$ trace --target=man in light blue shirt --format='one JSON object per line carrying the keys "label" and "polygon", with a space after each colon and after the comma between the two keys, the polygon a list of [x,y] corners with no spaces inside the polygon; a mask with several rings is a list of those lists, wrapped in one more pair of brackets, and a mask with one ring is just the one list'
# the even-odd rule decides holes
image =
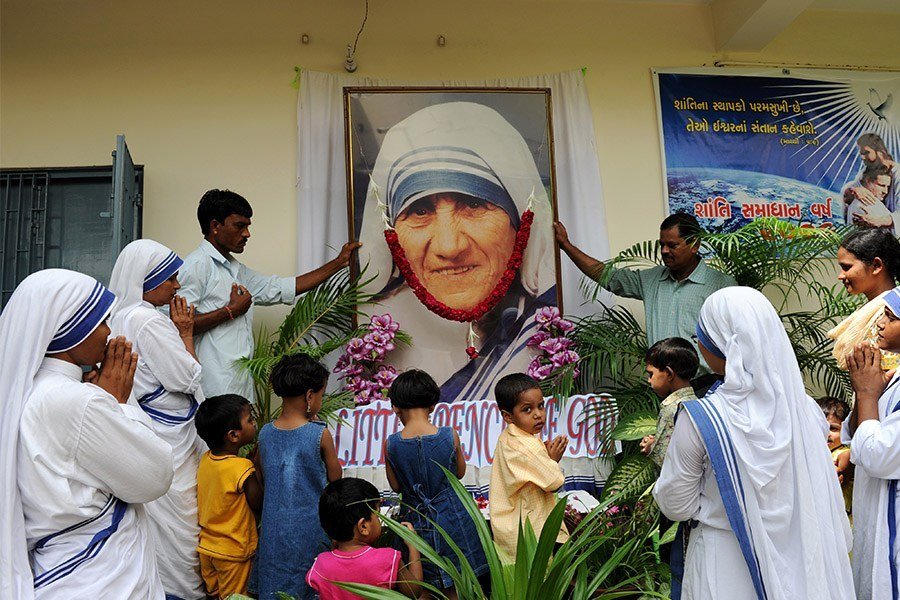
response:
{"label": "man in light blue shirt", "polygon": [[[674,213],[661,223],[659,242],[663,265],[645,269],[616,269],[603,286],[615,295],[643,300],[645,307],[647,340],[648,346],[668,337],[679,337],[693,341],[700,309],[706,298],[718,289],[738,284],[732,277],[709,267],[699,254],[700,244],[691,239],[702,231],[695,217],[684,213]],[[561,248],[584,274],[598,281],[606,266],[604,263],[584,253],[570,242],[564,226],[560,223],[555,223],[556,238]],[[708,369],[701,356],[700,374],[708,373]]]}
{"label": "man in light blue shirt", "polygon": [[231,191],[214,189],[205,193],[200,201],[197,213],[204,239],[196,250],[186,257],[179,273],[180,295],[196,307],[194,326],[195,348],[198,359],[203,368],[201,386],[206,397],[228,393],[238,394],[254,401],[253,380],[247,372],[235,364],[236,359],[253,355],[253,305],[292,304],[296,296],[315,287],[349,264],[351,252],[359,247],[359,243],[345,243],[338,257],[312,272],[294,277],[269,276],[254,271],[237,260],[233,255],[242,253],[250,235],[252,208],[246,199]]}

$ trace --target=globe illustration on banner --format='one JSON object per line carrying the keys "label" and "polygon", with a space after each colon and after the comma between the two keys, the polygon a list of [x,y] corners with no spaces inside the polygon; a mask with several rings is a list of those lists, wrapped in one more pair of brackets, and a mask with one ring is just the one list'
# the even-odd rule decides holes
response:
{"label": "globe illustration on banner", "polygon": [[[698,215],[698,220],[707,231],[733,232],[752,220],[742,213],[742,206],[775,202],[800,206],[800,218],[788,217],[784,219],[794,223],[811,223],[817,225],[827,222],[837,226],[843,222],[843,204],[840,193],[797,180],[770,174],[726,169],[682,168],[667,171],[669,213],[683,212],[695,215],[695,205],[709,202],[717,198],[724,198],[730,205],[730,218],[705,218]],[[830,207],[831,215],[816,216],[812,211],[822,214],[825,207]]]}

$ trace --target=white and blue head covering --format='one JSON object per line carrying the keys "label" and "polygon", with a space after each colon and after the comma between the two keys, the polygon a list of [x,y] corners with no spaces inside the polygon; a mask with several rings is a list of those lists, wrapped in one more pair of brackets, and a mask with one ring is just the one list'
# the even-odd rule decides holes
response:
{"label": "white and blue head covering", "polygon": [[110,280],[110,288],[119,300],[116,310],[116,314],[140,304],[143,300],[143,294],[153,290],[178,272],[184,262],[173,251],[158,242],[148,239],[140,239],[129,243],[120,253],[114,266]]}
{"label": "white and blue head covering", "polygon": [[[699,402],[712,417],[720,454],[703,435],[708,454],[723,456],[728,468],[721,470],[714,465],[717,480],[724,475],[736,489],[760,577],[769,598],[804,597],[852,597],[852,581],[842,580],[849,569],[850,532],[840,489],[826,441],[828,427],[821,410],[807,394],[798,361],[779,315],[766,297],[753,288],[735,286],[718,290],[707,298],[700,311],[698,338],[709,350],[726,359],[724,382]],[[797,580],[796,573],[806,573],[805,579]],[[698,432],[702,429],[692,413]]]}
{"label": "white and blue head covering", "polygon": [[521,286],[534,298],[556,285],[551,205],[537,169],[532,152],[518,130],[492,108],[472,102],[451,102],[423,108],[392,127],[386,135],[375,163],[367,192],[361,234],[360,264],[369,264],[369,274],[376,277],[369,289],[381,292],[400,276],[394,269],[390,252],[383,238],[384,223],[377,203],[379,199],[387,205],[387,217],[391,225],[410,204],[423,197],[442,192],[462,193],[493,203],[506,212],[516,229],[533,193],[532,209],[535,219],[520,271]]}
{"label": "white and blue head covering", "polygon": [[895,316],[900,317],[900,287],[896,287],[885,293],[882,298],[887,306]]}
{"label": "white and blue head covering", "polygon": [[0,598],[31,598],[33,594],[33,580],[28,560],[22,506],[16,481],[17,465],[18,430],[22,413],[33,386],[33,381],[45,355],[70,350],[86,339],[108,317],[116,297],[90,276],[62,269],[45,269],[29,276],[16,289],[0,316],[0,347],[4,348],[4,356],[0,364],[0,388],[3,392],[0,414],[0,507]]}

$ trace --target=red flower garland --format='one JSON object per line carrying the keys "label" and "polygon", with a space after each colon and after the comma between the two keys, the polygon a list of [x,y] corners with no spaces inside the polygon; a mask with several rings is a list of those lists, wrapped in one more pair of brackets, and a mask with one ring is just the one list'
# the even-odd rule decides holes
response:
{"label": "red flower garland", "polygon": [[407,283],[421,303],[432,312],[446,319],[461,322],[477,321],[495,306],[507,293],[522,262],[529,238],[534,215],[531,210],[526,210],[521,216],[521,223],[517,232],[513,250],[503,275],[488,296],[470,310],[454,309],[437,300],[426,290],[413,271],[398,238],[396,231],[392,229],[384,229],[384,235],[394,261]]}

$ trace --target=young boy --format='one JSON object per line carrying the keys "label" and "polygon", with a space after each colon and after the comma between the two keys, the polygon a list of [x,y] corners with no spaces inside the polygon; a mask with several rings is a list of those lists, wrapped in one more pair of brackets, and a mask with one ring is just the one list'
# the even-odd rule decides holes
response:
{"label": "young boy", "polygon": [[852,502],[852,492],[853,488],[852,477],[853,470],[850,461],[850,447],[841,441],[841,432],[843,422],[850,413],[849,405],[839,398],[824,396],[816,400],[817,404],[821,407],[829,425],[828,444],[842,489],[847,513],[851,514]]}
{"label": "young boy", "polygon": [[670,337],[657,342],[650,347],[646,354],[646,373],[650,387],[662,401],[655,435],[644,436],[640,444],[641,452],[649,456],[659,469],[662,466],[666,451],[674,429],[675,417],[678,407],[683,401],[697,399],[689,381],[696,375],[699,365],[698,355],[693,345],[687,340],[677,337]]}
{"label": "young boy", "polygon": [[197,477],[198,519],[201,528],[198,549],[201,571],[208,596],[223,599],[235,593],[246,594],[252,559],[257,547],[256,519],[253,512],[261,509],[263,492],[253,461],[236,455],[241,447],[253,442],[256,430],[249,401],[240,395],[226,394],[209,398],[200,404],[195,415],[195,425],[199,435],[211,449],[201,457]]}
{"label": "young boy", "polygon": [[[536,535],[540,535],[545,522],[556,503],[555,491],[564,484],[564,476],[559,464],[568,444],[568,438],[560,436],[543,444],[538,436],[545,426],[545,403],[539,384],[526,374],[510,374],[499,380],[494,389],[496,401],[507,427],[500,435],[495,451],[490,483],[490,515],[494,539],[503,560],[510,563],[515,560],[520,519],[529,521]],[[569,538],[565,525],[561,525],[556,541],[561,544]]]}
{"label": "young boy", "polygon": [[[328,484],[319,501],[319,516],[322,527],[332,540],[333,550],[319,554],[307,575],[307,584],[318,593],[321,600],[352,600],[360,597],[337,586],[334,582],[344,582],[366,584],[390,589],[397,588],[405,595],[414,599],[419,594],[423,573],[420,554],[414,545],[408,543],[410,565],[402,566],[400,552],[391,548],[376,548],[372,546],[380,538],[382,529],[379,517],[380,497],[377,488],[367,481],[356,478],[343,478]],[[405,522],[401,523],[412,531],[412,524]]]}

